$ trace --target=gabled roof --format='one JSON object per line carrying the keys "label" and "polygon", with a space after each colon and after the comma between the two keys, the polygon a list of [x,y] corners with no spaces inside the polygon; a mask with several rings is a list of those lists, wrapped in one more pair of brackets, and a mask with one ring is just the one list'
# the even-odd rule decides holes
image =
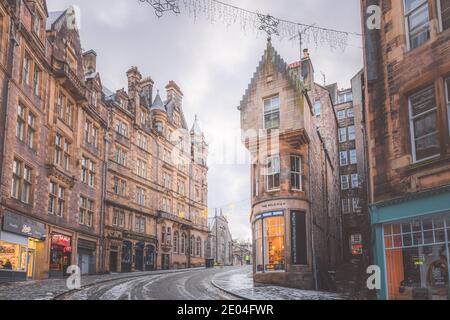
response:
{"label": "gabled roof", "polygon": [[53,25],[65,14],[67,10],[63,10],[65,11],[61,11],[49,12],[48,17],[46,23],[46,29],[47,31],[52,29]]}
{"label": "gabled roof", "polygon": [[285,76],[289,81],[294,88],[300,93],[304,94],[304,90],[305,90],[303,82],[297,77],[295,72],[281,57],[274,48],[270,40],[268,40],[266,49],[262,58],[259,63],[258,67],[254,73],[249,85],[245,93],[238,109],[241,110],[247,105],[251,90],[255,88],[257,84],[257,77],[259,73],[263,72],[264,67],[266,63],[270,63],[274,66],[275,70],[279,72]]}

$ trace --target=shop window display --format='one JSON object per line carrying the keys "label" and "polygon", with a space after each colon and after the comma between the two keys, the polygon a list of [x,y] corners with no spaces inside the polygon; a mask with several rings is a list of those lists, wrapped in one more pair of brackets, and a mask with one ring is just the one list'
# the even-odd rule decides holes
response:
{"label": "shop window display", "polygon": [[445,239],[449,239],[450,233],[449,225],[450,219],[447,217],[447,222],[442,218],[430,219],[418,220],[401,224],[389,225],[384,225],[385,249],[389,296],[390,299],[420,299],[444,300],[448,299],[449,289],[449,277],[448,244]]}
{"label": "shop window display", "polygon": [[2,241],[0,241],[0,270],[4,271],[8,271],[25,272],[27,268],[26,266],[27,258],[27,248],[24,246],[18,244],[14,244]]}
{"label": "shop window display", "polygon": [[255,238],[256,266],[257,272],[285,271],[285,242],[284,233],[285,225],[284,216],[280,216],[278,217],[273,217],[257,220],[254,224]]}

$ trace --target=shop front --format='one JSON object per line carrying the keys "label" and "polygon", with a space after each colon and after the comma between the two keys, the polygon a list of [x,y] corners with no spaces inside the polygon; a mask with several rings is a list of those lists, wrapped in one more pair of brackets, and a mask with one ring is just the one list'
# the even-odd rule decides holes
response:
{"label": "shop front", "polygon": [[68,276],[67,271],[68,267],[72,264],[72,237],[65,235],[55,233],[51,235],[50,259],[49,272],[49,278],[63,278]]}
{"label": "shop front", "polygon": [[3,215],[2,227],[0,231],[0,282],[8,282],[23,281],[36,278],[36,271],[38,267],[36,262],[38,258],[43,256],[45,235],[45,225],[41,223],[18,214],[12,212],[6,211]]}
{"label": "shop front", "polygon": [[449,280],[450,210],[450,191],[436,191],[421,193],[413,198],[403,199],[393,202],[379,204],[371,206],[371,217],[375,235],[376,263],[380,266],[382,273],[382,287],[378,294],[380,299],[399,300],[450,300]]}
{"label": "shop front", "polygon": [[254,281],[259,283],[280,285],[308,289],[312,288],[313,283],[308,246],[307,213],[306,215],[308,205],[302,201],[291,199],[260,203],[254,207],[254,213],[252,217],[253,237],[254,241],[253,246]]}

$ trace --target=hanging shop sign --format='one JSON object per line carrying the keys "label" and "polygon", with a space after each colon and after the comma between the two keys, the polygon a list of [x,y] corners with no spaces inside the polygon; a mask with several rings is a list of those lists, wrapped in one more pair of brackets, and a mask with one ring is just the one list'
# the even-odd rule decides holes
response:
{"label": "hanging shop sign", "polygon": [[16,234],[22,235],[27,237],[32,238],[39,240],[44,240],[46,236],[46,232],[44,224],[17,214],[12,213],[8,211],[4,213],[3,226],[3,230]]}

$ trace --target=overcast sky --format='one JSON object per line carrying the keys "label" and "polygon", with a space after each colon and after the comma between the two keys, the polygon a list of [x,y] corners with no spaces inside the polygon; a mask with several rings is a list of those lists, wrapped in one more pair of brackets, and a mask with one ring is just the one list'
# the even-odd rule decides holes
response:
{"label": "overcast sky", "polygon": [[[240,119],[237,107],[266,47],[266,36],[250,30],[243,31],[238,25],[227,27],[219,23],[212,24],[200,18],[195,20],[183,11],[179,16],[169,13],[158,19],[151,8],[137,0],[47,0],[49,11],[62,10],[73,4],[81,8],[81,39],[84,50],[94,49],[98,55],[97,65],[104,85],[111,89],[116,90],[127,86],[126,71],[132,66],[138,66],[143,76],[151,76],[155,83],[155,88],[164,92],[164,87],[172,79],[181,87],[184,94],[184,111],[190,127],[196,113],[210,145],[209,197],[210,215],[214,215],[214,208],[221,206],[229,220],[234,238],[251,239],[250,218],[250,172],[248,164],[233,164],[235,155],[246,154],[240,143]],[[302,23],[354,32],[361,32],[359,0],[222,0],[229,3],[251,10]],[[340,88],[349,86],[350,80],[362,67],[362,52],[360,39],[351,35],[349,45],[344,51],[331,51],[327,46],[315,48],[314,44],[309,47],[316,74],[316,82],[323,84],[323,72],[328,83],[338,82]],[[300,55],[298,42],[280,41],[276,38],[271,42],[287,63],[294,62]]]}

